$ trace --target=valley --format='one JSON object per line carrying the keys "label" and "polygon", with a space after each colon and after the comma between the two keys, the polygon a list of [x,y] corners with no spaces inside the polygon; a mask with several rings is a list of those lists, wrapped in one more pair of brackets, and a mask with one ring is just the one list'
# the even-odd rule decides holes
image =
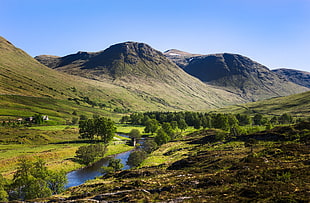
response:
{"label": "valley", "polygon": [[[241,55],[224,53],[204,55],[190,53],[174,49],[169,50],[163,53],[144,43],[134,42],[125,42],[113,45],[104,50],[96,52],[79,52],[62,57],[47,55],[41,55],[33,58],[0,36],[0,201],[61,202],[88,202],[93,201],[126,202],[241,202],[249,201],[268,202],[307,202],[310,197],[309,167],[310,97],[308,73],[295,70],[271,70],[247,57]],[[44,184],[49,184],[54,174],[62,174],[97,163],[100,159],[132,150],[135,158],[126,157],[132,168],[127,170],[118,170],[119,166],[108,166],[100,176],[83,184],[56,191]],[[20,169],[27,166],[30,174],[23,176]],[[144,141],[134,147],[133,141],[142,137]],[[46,171],[42,176],[37,171]],[[37,188],[45,188],[47,192],[42,191]],[[127,135],[125,138],[116,134]]]}

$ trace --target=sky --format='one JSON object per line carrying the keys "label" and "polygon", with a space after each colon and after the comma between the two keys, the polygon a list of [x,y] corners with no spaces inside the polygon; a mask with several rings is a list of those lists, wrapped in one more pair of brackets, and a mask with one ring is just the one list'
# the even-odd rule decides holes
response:
{"label": "sky", "polygon": [[291,68],[310,72],[310,0],[0,0],[1,9],[0,16],[0,35],[32,56],[44,54],[62,56],[82,51],[98,51],[103,50],[114,44],[129,41],[143,42],[162,52],[171,49],[177,49],[188,52],[200,54],[233,53],[244,55],[272,69],[279,68]]}

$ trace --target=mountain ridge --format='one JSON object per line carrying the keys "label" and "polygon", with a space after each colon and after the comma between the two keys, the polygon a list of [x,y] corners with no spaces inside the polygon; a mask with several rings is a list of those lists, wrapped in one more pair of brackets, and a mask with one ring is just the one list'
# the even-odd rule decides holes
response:
{"label": "mountain ridge", "polygon": [[233,92],[250,101],[255,101],[280,96],[285,96],[306,91],[309,89],[283,79],[264,66],[246,57],[239,54],[224,53],[204,55],[192,57],[188,64],[183,68],[186,72],[198,78],[208,84],[219,86],[226,90]]}
{"label": "mountain ridge", "polygon": [[303,86],[310,88],[310,72],[297,70],[293,69],[284,68],[280,68],[280,69],[271,70],[275,73],[281,77],[289,81],[297,84]]}
{"label": "mountain ridge", "polygon": [[[62,63],[67,65],[60,67],[49,68],[43,65],[20,49],[9,43],[4,38],[0,38],[0,95],[17,95],[33,97],[43,97],[74,101],[83,105],[97,104],[108,106],[110,108],[129,109],[133,111],[160,110],[203,110],[236,103],[245,102],[241,98],[229,92],[206,85],[197,79],[189,75],[166,58],[160,53],[159,58],[162,58],[165,64],[159,64],[160,66],[156,73],[170,76],[165,78],[149,77],[138,77],[134,74],[114,78],[110,76],[101,74],[103,70],[97,69],[81,69],[80,65],[86,63],[87,57],[82,60],[75,55],[65,58],[71,63]],[[154,63],[146,60],[140,60],[137,62],[150,70],[159,66]],[[131,63],[126,63],[126,69],[134,68]],[[64,57],[46,56],[58,60]],[[116,60],[114,65],[122,61]],[[76,54],[83,55],[83,51]],[[172,74],[176,70],[178,74]],[[80,73],[84,74],[82,78]],[[170,64],[169,67],[164,65]],[[67,73],[64,73],[67,68]]]}

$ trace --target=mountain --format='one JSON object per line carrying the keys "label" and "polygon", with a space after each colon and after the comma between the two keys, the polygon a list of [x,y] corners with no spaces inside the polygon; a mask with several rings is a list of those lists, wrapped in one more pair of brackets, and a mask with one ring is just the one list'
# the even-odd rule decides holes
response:
{"label": "mountain", "polygon": [[183,68],[188,65],[188,64],[192,58],[198,56],[202,56],[199,54],[193,54],[186,52],[175,49],[171,49],[164,52],[164,55],[180,67]]}
{"label": "mountain", "polygon": [[261,101],[253,102],[244,104],[240,104],[233,106],[228,106],[217,110],[217,112],[227,113],[254,114],[258,113],[272,116],[275,115],[279,116],[284,113],[288,113],[296,117],[310,117],[310,91],[301,93],[287,96],[283,97],[273,98]]}
{"label": "mountain", "polygon": [[[125,81],[114,82],[108,81],[100,81],[72,75],[46,67],[30,56],[22,50],[16,47],[4,38],[0,37],[0,120],[11,118],[18,118],[22,116],[31,116],[36,113],[43,113],[48,115],[52,120],[62,122],[72,118],[72,112],[76,111],[79,115],[83,113],[87,115],[102,114],[111,116],[112,112],[116,112],[125,110],[138,111],[161,110],[175,110],[179,109],[190,110],[200,110],[213,107],[231,103],[237,103],[241,100],[234,95],[221,90],[214,89],[210,91],[193,87],[194,90],[189,90],[187,87],[183,89],[182,83],[178,89],[167,84],[160,86],[156,84],[146,86],[141,80],[136,82],[135,88],[127,87]],[[88,55],[81,52],[64,58],[51,56],[45,57],[53,64],[63,62],[60,64],[77,64],[87,60],[81,56]],[[227,99],[223,102],[218,102],[222,96],[221,94],[225,95]],[[88,69],[82,69],[81,71],[91,71]],[[143,88],[150,89],[143,92]],[[194,79],[200,84],[198,79]]]}
{"label": "mountain", "polygon": [[303,92],[310,89],[288,81],[284,79],[264,66],[244,56],[236,54],[222,53],[224,54],[215,54],[192,57],[184,68],[186,72],[198,78],[205,83],[218,86],[228,91],[230,91],[239,95],[243,98],[249,101],[255,101],[275,97],[288,95]]}
{"label": "mountain", "polygon": [[137,94],[143,99],[148,99],[156,102],[171,109],[195,110],[200,109],[212,108],[234,103],[244,102],[245,100],[234,94],[221,89],[206,84],[185,72],[166,57],[161,52],[154,49],[147,44],[135,42],[125,42],[117,44],[111,46],[105,50],[91,53],[85,52],[80,52],[59,58],[57,58],[57,63],[54,57],[39,56],[35,58],[46,65],[52,64],[50,67],[62,72],[80,76],[97,81],[104,82],[119,86]]}
{"label": "mountain", "polygon": [[303,86],[310,88],[310,73],[305,71],[301,71],[292,69],[288,69],[282,68],[283,69],[279,69],[271,70],[280,76],[281,77],[289,81],[297,84]]}
{"label": "mountain", "polygon": [[[11,43],[2,37],[0,37],[0,110],[0,119],[14,118],[22,116],[31,116],[36,113],[43,113],[49,115],[53,120],[64,121],[65,117],[71,119],[73,110],[80,113],[93,115],[97,113],[109,115],[116,109],[125,110],[129,109],[134,111],[157,110],[166,110],[174,108],[164,105],[162,101],[153,97],[144,97],[139,93],[111,83],[98,81],[71,75],[48,68],[40,63],[21,49],[17,48]],[[49,57],[50,58],[57,59],[57,57]]]}

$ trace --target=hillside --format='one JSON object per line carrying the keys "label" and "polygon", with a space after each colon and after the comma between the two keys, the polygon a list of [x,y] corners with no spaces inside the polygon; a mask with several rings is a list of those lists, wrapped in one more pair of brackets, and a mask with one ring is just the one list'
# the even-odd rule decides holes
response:
{"label": "hillside", "polygon": [[[217,136],[220,132],[213,129],[201,130],[187,135],[177,140],[163,145],[149,156],[143,163],[147,167],[141,167],[137,169],[125,170],[110,174],[104,175],[79,186],[72,187],[62,194],[45,199],[45,202],[96,202],[189,202],[308,202],[310,182],[309,157],[310,150],[309,145],[309,121],[291,126],[277,127],[271,130],[233,137],[229,136],[223,141],[218,141]],[[248,146],[249,140],[260,140],[255,144]],[[43,200],[37,198],[37,203]]]}
{"label": "hillside", "polygon": [[292,69],[288,69],[282,68],[283,69],[279,69],[271,70],[274,72],[285,79],[289,81],[297,84],[303,86],[310,88],[310,73],[305,71],[301,71]]}
{"label": "hillside", "polygon": [[[5,39],[0,36],[0,93],[1,97],[0,104],[1,108],[0,115],[0,120],[5,120],[22,116],[31,116],[36,113],[45,113],[50,112],[57,121],[69,118],[70,114],[75,110],[79,113],[83,113],[90,114],[97,113],[109,115],[117,108],[121,110],[143,111],[150,110],[173,110],[181,108],[188,109],[192,108],[196,109],[208,107],[210,105],[203,97],[201,101],[193,99],[192,107],[187,106],[190,101],[190,96],[180,96],[176,103],[169,104],[164,100],[167,94],[162,97],[156,97],[151,92],[148,94],[109,82],[99,81],[71,75],[51,69],[43,65],[23,51],[17,48]],[[59,109],[69,106],[65,113],[58,113]],[[51,102],[51,98],[55,109],[51,109],[46,105]],[[170,90],[169,94],[176,94]],[[37,98],[42,98],[39,103]],[[52,57],[54,60],[58,57]],[[92,107],[96,108],[90,109]]]}
{"label": "hillside", "polygon": [[249,101],[255,101],[281,96],[285,96],[302,92],[309,90],[309,89],[286,80],[280,77],[266,67],[244,56],[233,54],[223,53],[225,54],[215,54],[193,57],[184,69],[188,73],[198,78],[208,84],[215,85],[239,95],[243,98]]}
{"label": "hillside", "polygon": [[[245,101],[236,95],[220,89],[205,84],[196,78],[192,77],[165,57],[162,53],[143,43],[131,42],[126,42],[113,45],[103,51],[90,53],[80,52],[63,57],[58,58],[57,66],[49,66],[59,71],[119,86],[137,94],[143,99],[149,99],[158,103],[171,109],[194,110],[202,110],[208,108],[212,108],[234,103],[244,102]],[[46,64],[56,64],[48,61],[50,57],[39,56],[35,58]]]}
{"label": "hillside", "polygon": [[217,110],[218,112],[233,113],[248,113],[253,114],[257,113],[273,115],[281,115],[284,113],[289,113],[294,116],[299,117],[310,117],[310,91],[308,91],[303,93],[291,95],[285,97],[281,97],[269,99],[266,100],[249,103],[232,106],[228,106]]}

